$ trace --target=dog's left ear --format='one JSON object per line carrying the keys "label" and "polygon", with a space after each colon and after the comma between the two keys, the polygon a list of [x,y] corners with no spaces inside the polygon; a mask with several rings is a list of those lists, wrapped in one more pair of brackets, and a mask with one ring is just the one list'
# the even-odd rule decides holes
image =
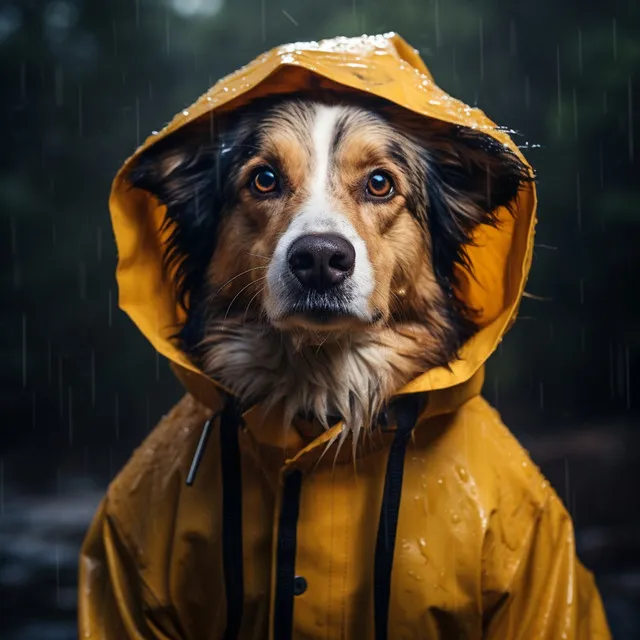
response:
{"label": "dog's left ear", "polygon": [[496,224],[496,211],[502,207],[512,209],[519,190],[523,184],[534,179],[527,167],[513,151],[490,136],[467,128],[458,127],[440,130],[426,145],[424,151],[425,156],[429,225],[440,225],[461,244],[467,244],[474,229],[480,224]]}

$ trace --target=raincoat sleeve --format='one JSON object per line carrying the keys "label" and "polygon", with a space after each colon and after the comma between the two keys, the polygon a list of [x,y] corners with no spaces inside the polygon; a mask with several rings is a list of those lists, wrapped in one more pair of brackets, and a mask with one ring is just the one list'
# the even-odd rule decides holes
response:
{"label": "raincoat sleeve", "polygon": [[107,498],[99,508],[84,542],[80,559],[79,592],[79,637],[89,639],[112,640],[177,640],[183,636],[167,623],[167,617],[158,606],[135,566],[132,558],[107,511]]}
{"label": "raincoat sleeve", "polygon": [[[583,567],[576,555],[572,520],[557,495],[544,482],[546,499],[542,504],[521,503],[506,517],[493,514],[485,546],[487,555],[484,566],[485,586],[485,638],[495,640],[508,638],[512,640],[539,639],[595,640],[611,638],[601,600],[591,573]],[[524,528],[520,523],[529,521]]]}

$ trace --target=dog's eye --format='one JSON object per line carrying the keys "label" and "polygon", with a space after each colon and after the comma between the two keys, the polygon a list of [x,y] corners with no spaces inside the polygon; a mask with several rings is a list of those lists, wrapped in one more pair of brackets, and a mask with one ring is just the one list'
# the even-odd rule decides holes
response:
{"label": "dog's eye", "polygon": [[267,194],[275,192],[278,188],[278,179],[274,171],[267,167],[263,167],[256,171],[251,182],[251,186],[257,194]]}
{"label": "dog's eye", "polygon": [[393,193],[393,183],[389,175],[385,172],[377,170],[370,175],[367,184],[367,190],[368,194],[376,198],[387,197]]}

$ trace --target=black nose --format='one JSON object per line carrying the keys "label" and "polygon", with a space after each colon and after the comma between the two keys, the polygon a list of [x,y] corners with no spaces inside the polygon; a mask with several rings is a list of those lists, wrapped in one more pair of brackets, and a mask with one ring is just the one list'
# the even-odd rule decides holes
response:
{"label": "black nose", "polygon": [[293,242],[288,253],[288,261],[290,270],[304,287],[318,291],[324,291],[338,285],[346,279],[353,271],[355,263],[355,249],[351,243],[341,236],[329,234],[312,234],[299,237]]}

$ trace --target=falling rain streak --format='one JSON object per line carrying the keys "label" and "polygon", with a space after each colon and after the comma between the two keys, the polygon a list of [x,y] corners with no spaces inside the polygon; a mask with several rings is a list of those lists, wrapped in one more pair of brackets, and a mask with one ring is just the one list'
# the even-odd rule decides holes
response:
{"label": "falling rain streak", "polygon": [[484,26],[483,19],[481,16],[479,19],[478,31],[479,35],[479,51],[480,73],[480,81],[482,82],[484,79]]}
{"label": "falling rain streak", "polygon": [[629,76],[628,81],[628,143],[629,159],[632,163],[634,159],[634,144],[633,121],[633,112],[632,89],[632,80]]}
{"label": "falling rain streak", "polygon": [[73,419],[73,395],[71,385],[68,388],[68,405],[67,409],[68,413],[68,438],[69,446],[73,446],[73,430],[74,426]]}
{"label": "falling rain streak", "polygon": [[578,56],[579,72],[581,76],[583,72],[583,47],[582,32],[581,28],[578,28]]}
{"label": "falling rain streak", "polygon": [[572,91],[573,105],[573,115],[574,133],[574,137],[577,141],[578,137],[578,106],[576,93],[576,89],[574,86]]}
{"label": "falling rain streak", "polygon": [[577,223],[578,231],[582,231],[582,200],[581,193],[580,174],[578,171],[576,174],[576,203]]}
{"label": "falling rain streak", "polygon": [[22,338],[21,342],[22,348],[22,385],[25,389],[27,385],[27,322],[26,315],[24,312],[22,315]]}
{"label": "falling rain streak", "polygon": [[282,12],[285,17],[293,24],[297,27],[298,26],[299,26],[298,22],[284,9],[282,9]]}
{"label": "falling rain streak", "polygon": [[560,51],[560,47],[558,44],[556,52],[556,63],[557,85],[557,132],[559,136],[562,128],[562,99],[561,76]]}

